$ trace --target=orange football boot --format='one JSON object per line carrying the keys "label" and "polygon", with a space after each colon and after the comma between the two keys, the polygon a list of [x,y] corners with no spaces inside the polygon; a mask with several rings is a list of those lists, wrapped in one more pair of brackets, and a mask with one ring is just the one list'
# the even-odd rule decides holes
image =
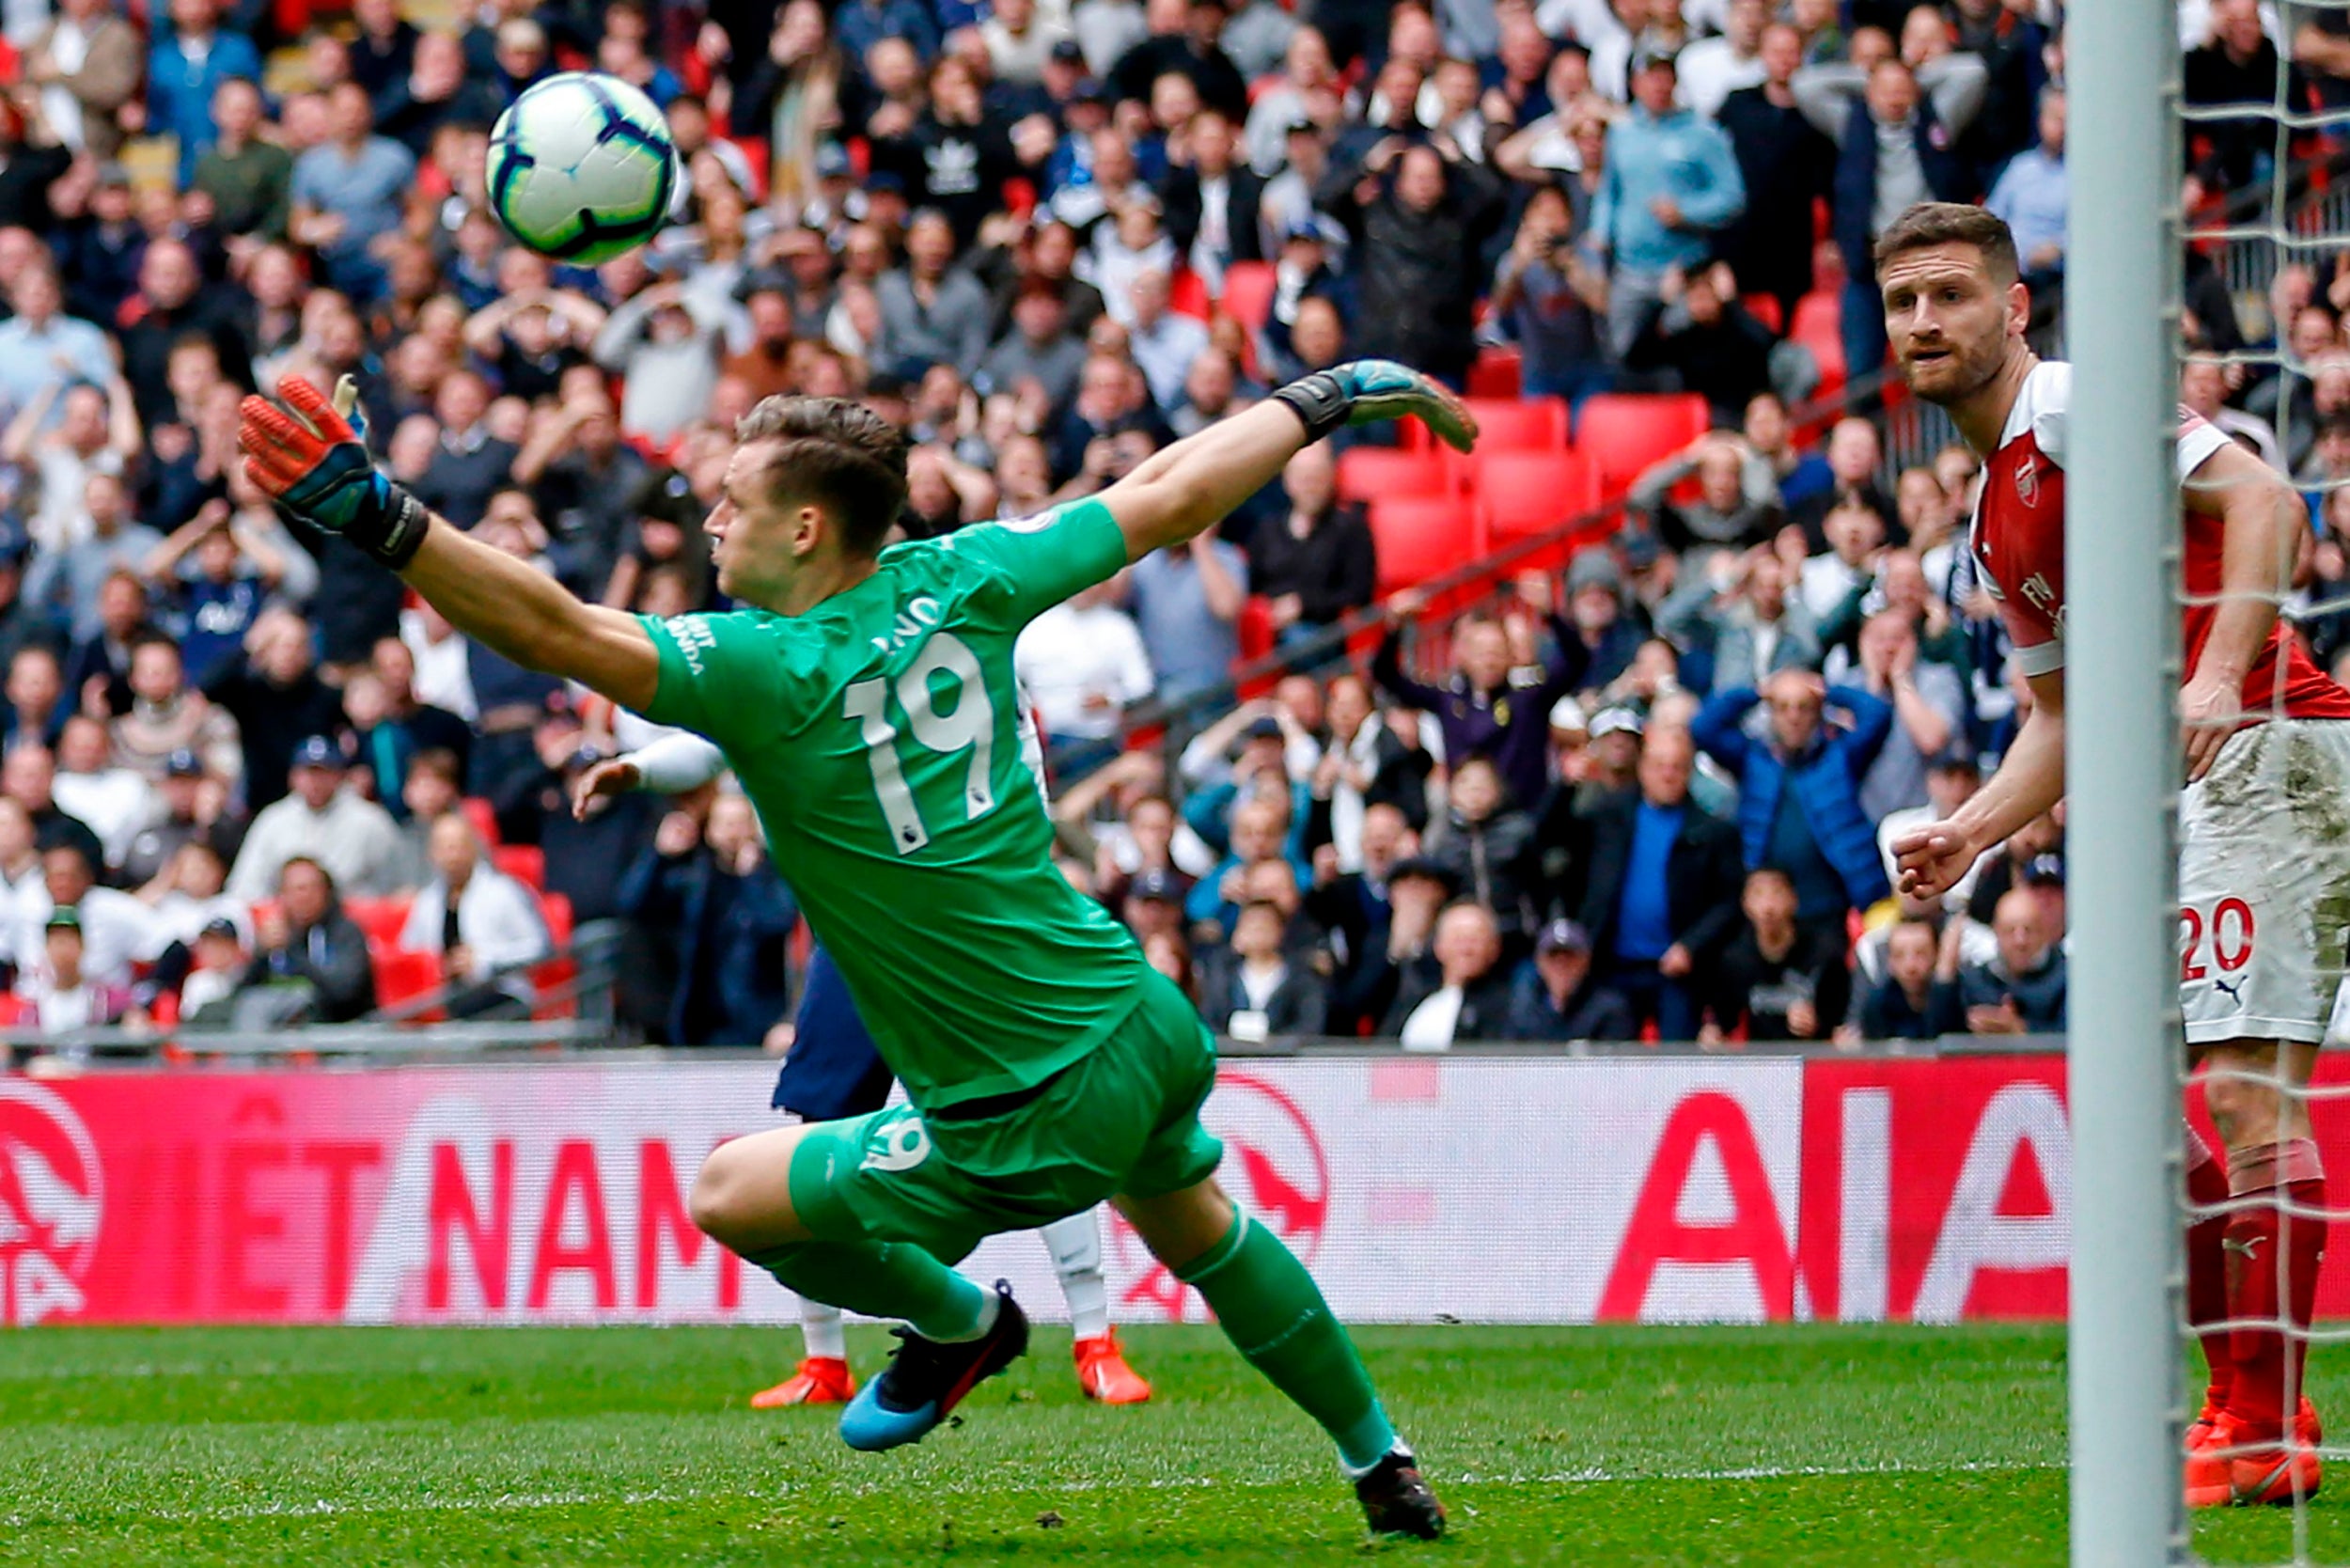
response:
{"label": "orange football boot", "polygon": [[[2311,1401],[2305,1394],[2299,1397],[2295,1428],[2295,1442],[2313,1450],[2321,1447],[2323,1438],[2322,1422]],[[2185,1446],[2191,1450],[2202,1445],[2210,1431],[2222,1416],[2222,1405],[2217,1395],[2207,1391],[2206,1399],[2198,1416],[2186,1429]]]}
{"label": "orange football boot", "polygon": [[857,1386],[844,1358],[809,1356],[800,1361],[794,1375],[783,1383],[753,1395],[750,1402],[753,1408],[769,1409],[803,1405],[847,1403]]}
{"label": "orange football boot", "polygon": [[1099,1337],[1077,1340],[1073,1349],[1081,1388],[1088,1398],[1106,1404],[1136,1404],[1148,1402],[1152,1396],[1151,1386],[1126,1363],[1114,1328]]}
{"label": "orange football boot", "polygon": [[2201,1441],[2189,1447],[2184,1469],[2186,1502],[2191,1508],[2246,1505],[2285,1504],[2316,1495],[2322,1485],[2322,1466],[2318,1455],[2303,1437],[2315,1417],[2305,1404],[2296,1414],[2290,1440],[2264,1442],[2252,1436],[2238,1418],[2224,1412],[2205,1428]]}

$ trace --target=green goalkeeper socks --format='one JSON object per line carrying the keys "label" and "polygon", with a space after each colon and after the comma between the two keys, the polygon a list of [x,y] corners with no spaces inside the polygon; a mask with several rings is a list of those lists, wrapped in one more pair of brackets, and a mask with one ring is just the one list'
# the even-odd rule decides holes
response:
{"label": "green goalkeeper socks", "polygon": [[1351,1475],[1369,1471],[1396,1443],[1396,1434],[1381,1407],[1351,1340],[1330,1311],[1312,1278],[1275,1233],[1241,1214],[1227,1235],[1205,1254],[1175,1273],[1201,1294],[1243,1356],[1328,1432],[1339,1445],[1341,1462]]}
{"label": "green goalkeeper socks", "polygon": [[927,1339],[948,1342],[974,1340],[993,1326],[997,1297],[945,1265],[918,1247],[903,1243],[811,1241],[777,1248],[749,1260],[801,1296],[867,1316],[901,1319]]}

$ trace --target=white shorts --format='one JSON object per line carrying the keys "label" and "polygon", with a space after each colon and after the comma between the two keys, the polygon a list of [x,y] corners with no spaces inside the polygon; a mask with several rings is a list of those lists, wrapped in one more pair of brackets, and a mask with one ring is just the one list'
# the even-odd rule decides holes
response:
{"label": "white shorts", "polygon": [[2317,1043],[2326,1038],[2350,949],[2350,720],[2278,720],[2248,728],[2227,740],[2210,771],[2185,790],[2180,809],[2181,999],[2186,1042],[2203,1045],[2235,1039],[2271,1039]]}

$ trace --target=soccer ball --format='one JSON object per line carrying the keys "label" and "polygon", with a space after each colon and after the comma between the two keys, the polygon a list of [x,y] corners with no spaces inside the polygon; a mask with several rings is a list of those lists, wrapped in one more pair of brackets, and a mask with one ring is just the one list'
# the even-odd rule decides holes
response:
{"label": "soccer ball", "polygon": [[485,183],[493,209],[506,228],[529,248],[562,261],[588,266],[620,255],[650,239],[665,223],[681,179],[680,164],[662,113],[642,91],[612,76],[568,71],[529,86],[497,119],[490,134]]}

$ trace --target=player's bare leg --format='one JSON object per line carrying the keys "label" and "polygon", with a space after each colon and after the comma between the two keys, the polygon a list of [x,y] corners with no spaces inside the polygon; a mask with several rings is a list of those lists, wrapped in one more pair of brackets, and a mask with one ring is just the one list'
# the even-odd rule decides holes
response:
{"label": "player's bare leg", "polygon": [[816,1123],[796,1123],[730,1139],[714,1150],[697,1172],[689,1198],[690,1215],[703,1232],[746,1259],[760,1251],[814,1240],[793,1207],[789,1180],[792,1154]]}
{"label": "player's bare leg", "polygon": [[[757,1409],[783,1408],[807,1404],[843,1404],[854,1394],[856,1384],[846,1360],[845,1339],[839,1308],[804,1294],[799,1298],[804,1354],[791,1378],[752,1395],[750,1405]],[[755,1205],[760,1199],[758,1175],[771,1158],[789,1170],[789,1146],[770,1155],[763,1146],[748,1163],[738,1168],[732,1158],[720,1164],[707,1198],[722,1224],[728,1207]],[[729,1193],[722,1185],[728,1183],[749,1183],[749,1191]],[[782,1201],[789,1203],[788,1182]]]}
{"label": "player's bare leg", "polygon": [[890,1367],[857,1393],[841,1419],[842,1436],[853,1447],[876,1450],[917,1440],[947,1416],[976,1383],[1001,1371],[1026,1349],[1027,1321],[1004,1287],[985,1291],[919,1247],[902,1242],[819,1240],[803,1218],[791,1187],[794,1156],[807,1137],[838,1124],[816,1123],[776,1128],[732,1140],[713,1151],[696,1179],[690,1200],[692,1216],[706,1234],[766,1271],[803,1298],[871,1316],[900,1319],[907,1325]]}
{"label": "player's bare leg", "polygon": [[1109,1317],[1106,1284],[1102,1272],[1100,1229],[1097,1211],[1089,1209],[1040,1228],[1038,1232],[1050,1255],[1072,1319],[1073,1354],[1082,1392],[1090,1400],[1108,1404],[1134,1404],[1149,1402],[1152,1387],[1128,1365]]}
{"label": "player's bare leg", "polygon": [[2189,1504],[2287,1502],[2318,1490],[2317,1418],[2302,1391],[2308,1333],[2324,1250],[2326,1189],[2322,1162],[2311,1131],[2307,1093],[2317,1053],[2313,1044],[2245,1039],[2201,1047],[2206,1100],[2227,1152],[2228,1197],[2243,1206],[2228,1214],[2222,1231],[2232,1372],[2222,1418],[2204,1434],[2188,1463]]}
{"label": "player's bare leg", "polygon": [[1145,1199],[1122,1197],[1113,1200],[1156,1257],[1203,1297],[1240,1353],[1332,1436],[1373,1532],[1434,1539],[1443,1532],[1445,1513],[1420,1475],[1411,1450],[1397,1435],[1380,1405],[1357,1353],[1307,1271],[1272,1231],[1249,1221],[1212,1178],[1175,1192]]}

